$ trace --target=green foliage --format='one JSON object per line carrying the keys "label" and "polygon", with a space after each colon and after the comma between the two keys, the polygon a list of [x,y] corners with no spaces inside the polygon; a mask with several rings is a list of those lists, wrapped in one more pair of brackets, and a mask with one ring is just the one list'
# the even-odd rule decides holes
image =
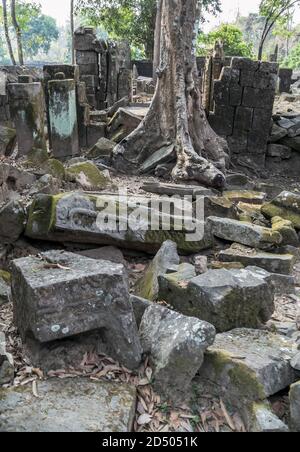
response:
{"label": "green foliage", "polygon": [[298,43],[290,52],[288,57],[283,61],[282,66],[283,67],[291,68],[292,69],[296,70],[300,70],[300,43]]}
{"label": "green foliage", "polygon": [[252,45],[245,42],[244,40],[242,31],[237,27],[233,25],[223,24],[217,29],[207,34],[201,33],[198,38],[197,45],[197,53],[199,56],[206,55],[213,50],[216,41],[220,41],[223,43],[224,51],[226,56],[234,56],[253,57],[253,50]]}
{"label": "green foliage", "polygon": [[[153,59],[154,36],[156,17],[156,10],[157,0],[77,0],[76,7],[77,14],[82,16],[84,22],[96,27],[101,26],[106,29],[112,39],[126,39],[136,50],[136,54],[144,55],[148,58]],[[212,13],[215,12],[220,12],[220,0],[203,0],[204,11]]]}

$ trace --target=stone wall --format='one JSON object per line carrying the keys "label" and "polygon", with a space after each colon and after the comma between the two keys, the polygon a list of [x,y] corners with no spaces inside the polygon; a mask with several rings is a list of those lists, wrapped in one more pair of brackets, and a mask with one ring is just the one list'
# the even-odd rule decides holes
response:
{"label": "stone wall", "polygon": [[273,107],[278,79],[278,65],[274,63],[253,61],[245,58],[233,58],[230,66],[223,66],[219,80],[214,80],[211,94],[213,101],[212,108],[209,112],[209,120],[211,125],[216,132],[227,139],[233,160],[241,156],[249,155],[257,164],[263,164],[266,156],[268,139],[271,125]]}
{"label": "stone wall", "polygon": [[76,62],[79,67],[80,76],[80,80],[86,84],[87,95],[87,99],[90,105],[96,109],[102,110],[112,105],[121,98],[127,96],[131,97],[132,85],[132,78],[130,48],[129,43],[99,40],[96,35],[93,28],[81,27],[75,31],[75,39]]}

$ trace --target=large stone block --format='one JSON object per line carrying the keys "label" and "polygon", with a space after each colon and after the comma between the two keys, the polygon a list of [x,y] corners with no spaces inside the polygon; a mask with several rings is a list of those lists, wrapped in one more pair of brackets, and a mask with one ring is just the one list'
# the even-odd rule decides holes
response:
{"label": "large stone block", "polygon": [[34,432],[91,433],[117,432],[122,433],[132,431],[136,405],[136,389],[132,386],[123,383],[109,382],[93,382],[88,379],[79,378],[75,379],[52,379],[37,383],[39,397],[34,396],[30,385],[6,390],[0,390],[0,432]]}
{"label": "large stone block", "polygon": [[3,156],[9,156],[12,152],[14,149],[16,141],[16,130],[11,128],[0,125],[0,157]]}
{"label": "large stone block", "polygon": [[245,87],[243,97],[243,106],[253,108],[264,108],[267,106],[272,106],[274,101],[275,94],[274,90],[270,89],[262,89],[247,87]]}
{"label": "large stone block", "polygon": [[274,290],[272,286],[251,271],[243,270],[222,270],[211,270],[195,278],[192,273],[185,275],[180,272],[159,277],[159,299],[164,300],[179,312],[185,315],[192,316],[206,321],[214,325],[219,333],[238,327],[246,327],[255,328],[269,320],[274,311]]}
{"label": "large stone block", "polygon": [[14,320],[24,341],[32,336],[41,343],[45,343],[96,330],[102,330],[104,340],[109,347],[112,356],[130,368],[134,368],[139,365],[141,358],[141,350],[132,308],[129,298],[128,286],[124,266],[106,261],[97,261],[74,254],[55,251],[42,254],[39,258],[33,257],[23,258],[13,261],[12,284],[12,294],[14,305]]}
{"label": "large stone block", "polygon": [[300,432],[300,382],[298,382],[291,386],[290,392],[289,395],[290,400],[291,422],[291,426],[294,431],[299,432]]}
{"label": "large stone block", "polygon": [[243,329],[237,329],[224,334],[217,335],[214,345],[207,351],[204,364],[201,369],[198,381],[199,389],[211,391],[230,404],[244,410],[247,402],[262,401],[288,387],[295,381],[295,374],[290,365],[290,360],[296,352],[297,348],[295,342],[282,336],[259,330]]}
{"label": "large stone block", "polygon": [[210,324],[194,318],[184,316],[158,305],[153,305],[147,309],[142,319],[140,330],[141,340],[145,353],[149,354],[150,362],[154,369],[154,386],[157,391],[161,393],[163,397],[175,401],[184,401],[188,390],[192,380],[203,363],[205,350],[213,344],[216,333],[215,328]]}
{"label": "large stone block", "polygon": [[243,133],[243,132],[247,132],[251,131],[253,124],[253,115],[254,111],[252,108],[242,107],[238,107],[236,110],[235,117],[235,121],[234,126],[235,132],[239,131]]}
{"label": "large stone block", "polygon": [[255,248],[264,249],[272,247],[274,245],[279,245],[282,241],[282,236],[278,232],[271,229],[236,220],[216,217],[210,217],[208,220],[210,226],[213,234],[217,237],[232,242],[237,242],[241,244]]}
{"label": "large stone block", "polygon": [[[186,229],[180,230],[173,225],[177,223],[176,217],[166,214],[163,218],[162,228],[157,227],[161,215],[159,211],[160,199],[156,207],[154,203],[149,204],[149,199],[131,197],[127,200],[117,195],[89,195],[76,192],[57,196],[37,196],[30,209],[26,232],[27,237],[63,242],[89,243],[103,245],[116,245],[125,248],[140,250],[155,254],[166,240],[171,240],[177,243],[179,252],[190,254],[212,247],[212,236],[209,229],[203,221],[195,220],[188,232]],[[201,234],[193,238],[190,234],[195,225]],[[135,214],[139,214],[136,220]],[[140,202],[144,205],[139,207]]]}
{"label": "large stone block", "polygon": [[291,221],[294,227],[298,230],[300,229],[300,195],[287,191],[281,193],[269,203],[264,204],[262,208],[262,213],[268,218],[280,217],[286,220]]}

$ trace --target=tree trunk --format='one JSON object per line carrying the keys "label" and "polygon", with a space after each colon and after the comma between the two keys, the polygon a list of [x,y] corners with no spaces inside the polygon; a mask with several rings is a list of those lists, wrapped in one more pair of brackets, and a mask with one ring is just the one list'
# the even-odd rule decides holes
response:
{"label": "tree trunk", "polygon": [[156,16],[155,35],[154,50],[153,69],[153,78],[156,83],[157,81],[157,74],[156,72],[160,64],[160,57],[161,35],[161,24],[162,4],[162,0],[157,0],[157,9]]}
{"label": "tree trunk", "polygon": [[17,41],[18,55],[19,63],[22,67],[24,64],[23,48],[22,43],[22,33],[16,17],[16,0],[11,0],[11,13],[12,21],[16,34]]}
{"label": "tree trunk", "polygon": [[7,8],[7,0],[2,0],[3,10],[3,20],[5,35],[7,46],[12,64],[13,65],[15,66],[16,65],[16,61],[14,55],[10,38],[9,33],[8,23]]}
{"label": "tree trunk", "polygon": [[75,63],[75,56],[74,37],[74,33],[75,29],[74,22],[74,0],[70,0],[70,15],[71,33],[71,48],[72,56],[71,61],[73,66]]}
{"label": "tree trunk", "polygon": [[162,0],[160,67],[158,71],[158,81],[155,94],[148,113],[139,127],[119,144],[114,150],[113,162],[117,168],[133,173],[137,173],[141,164],[155,152],[166,146],[174,144],[177,156],[177,162],[172,173],[174,181],[193,180],[217,188],[223,188],[225,184],[225,178],[224,173],[228,159],[228,147],[226,141],[217,136],[209,124],[202,106],[195,52],[194,48],[199,20],[198,0]]}

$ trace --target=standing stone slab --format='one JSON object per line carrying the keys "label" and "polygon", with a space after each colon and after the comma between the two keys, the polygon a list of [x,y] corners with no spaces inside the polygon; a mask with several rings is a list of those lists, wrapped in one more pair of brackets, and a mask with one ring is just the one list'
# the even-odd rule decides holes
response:
{"label": "standing stone slab", "polygon": [[12,284],[12,294],[14,305],[14,320],[24,342],[31,335],[41,343],[45,343],[97,330],[102,330],[104,342],[108,345],[111,355],[129,368],[135,368],[139,365],[141,358],[141,350],[135,321],[132,306],[129,299],[128,284],[123,266],[106,261],[97,261],[74,254],[57,251],[42,253],[41,258],[33,257],[23,258],[13,261]]}
{"label": "standing stone slab", "polygon": [[55,158],[60,159],[65,159],[68,157],[73,157],[79,155],[79,147],[78,128],[77,117],[76,94],[76,84],[75,80],[68,79],[66,80],[51,80],[48,84],[49,106],[49,118],[52,150]]}
{"label": "standing stone slab", "polygon": [[191,317],[186,317],[161,306],[153,305],[147,309],[142,319],[140,327],[141,342],[145,353],[149,354],[150,358],[150,362],[154,368],[154,387],[165,397],[169,398],[174,401],[184,399],[187,391],[192,380],[203,363],[205,350],[213,344],[216,332],[214,327],[208,323],[202,321]]}
{"label": "standing stone slab", "polygon": [[241,244],[255,248],[263,249],[267,249],[275,245],[279,245],[282,241],[282,237],[280,233],[264,227],[254,225],[250,223],[229,219],[225,219],[217,217],[211,217],[207,219],[211,226],[212,232],[216,237],[233,242],[237,242]]}
{"label": "standing stone slab", "polygon": [[144,277],[137,282],[136,289],[136,294],[143,298],[153,301],[157,299],[159,290],[158,277],[161,275],[165,274],[170,266],[175,265],[179,265],[180,261],[179,256],[177,252],[177,244],[171,241],[167,241],[163,243],[161,248],[153,260],[148,268]]}
{"label": "standing stone slab", "polygon": [[288,387],[295,381],[295,374],[290,365],[290,361],[297,351],[297,344],[283,336],[264,331],[247,329],[237,329],[226,333],[217,335],[214,345],[207,351],[204,364],[201,369],[198,383],[205,387],[235,406],[242,408],[250,401],[262,401]]}
{"label": "standing stone slab", "polygon": [[219,333],[238,327],[256,328],[270,319],[274,311],[274,289],[270,284],[249,270],[222,270],[211,270],[197,277],[190,275],[182,277],[176,273],[159,277],[159,299],[165,301],[178,311],[185,315],[195,317],[213,324]]}
{"label": "standing stone slab", "polygon": [[10,102],[10,109],[12,120],[14,121],[16,128],[19,156],[27,155],[33,148],[46,149],[46,147],[44,113],[45,109],[45,104],[43,88],[41,83],[16,83],[8,85],[8,90]]}
{"label": "standing stone slab", "polygon": [[49,432],[76,433],[81,432],[92,433],[131,432],[133,424],[136,404],[136,389],[128,384],[109,382],[93,382],[88,379],[79,378],[75,379],[52,379],[47,381],[37,382],[39,398],[33,396],[31,386],[20,387],[0,390],[0,432]]}

